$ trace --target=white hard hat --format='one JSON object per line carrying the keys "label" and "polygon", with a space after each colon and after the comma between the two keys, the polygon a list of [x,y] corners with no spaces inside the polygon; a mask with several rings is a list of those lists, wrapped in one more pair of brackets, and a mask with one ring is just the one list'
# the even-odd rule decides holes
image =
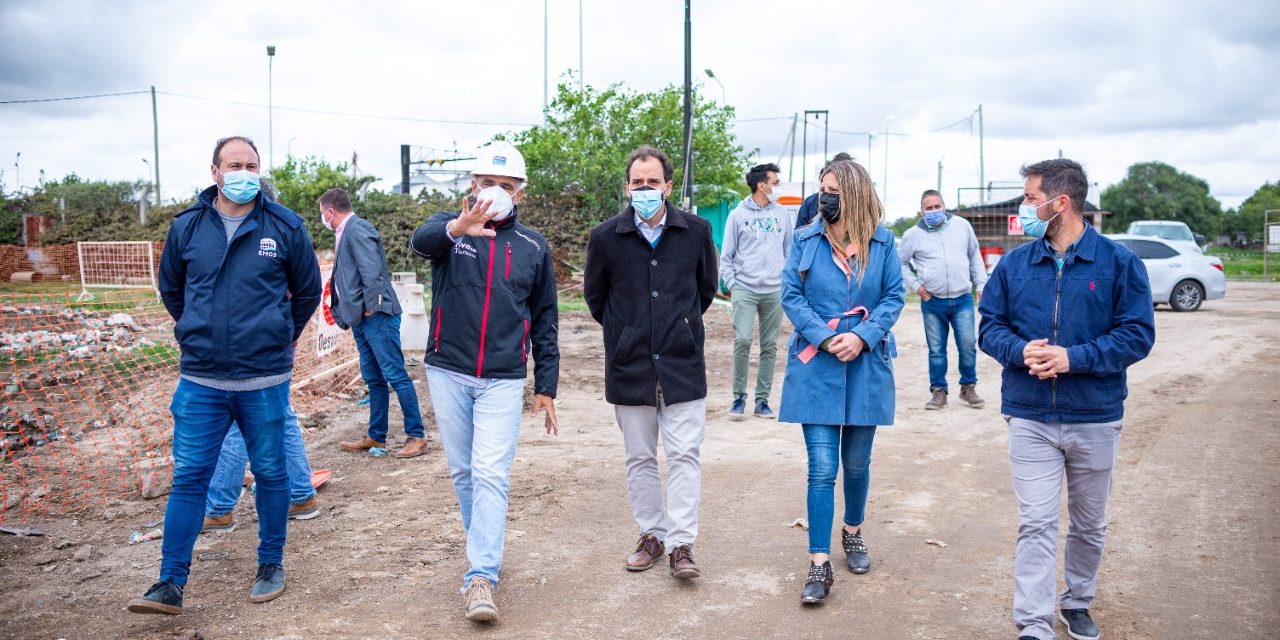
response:
{"label": "white hard hat", "polygon": [[521,153],[512,145],[505,141],[493,141],[477,149],[475,164],[472,171],[472,175],[489,175],[513,177],[523,181],[527,180],[525,162]]}

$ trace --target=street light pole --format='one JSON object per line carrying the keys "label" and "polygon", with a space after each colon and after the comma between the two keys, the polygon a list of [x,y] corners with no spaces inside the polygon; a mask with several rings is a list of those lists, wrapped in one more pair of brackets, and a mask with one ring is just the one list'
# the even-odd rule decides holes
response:
{"label": "street light pole", "polygon": [[269,64],[269,146],[269,169],[274,170],[273,130],[273,61],[276,50],[275,45],[266,46]]}
{"label": "street light pole", "polygon": [[[147,199],[144,191],[144,197],[140,199],[139,205],[139,221],[141,225],[145,225],[147,219],[146,215],[147,211]],[[152,168],[150,162],[145,158],[141,158],[141,160],[147,167],[147,172],[149,175],[149,184],[150,182],[150,176]]]}
{"label": "street light pole", "polygon": [[722,105],[727,105],[726,95],[725,88],[723,84],[716,76],[710,68],[704,70],[707,76],[711,79],[715,81],[720,87],[722,91]]}

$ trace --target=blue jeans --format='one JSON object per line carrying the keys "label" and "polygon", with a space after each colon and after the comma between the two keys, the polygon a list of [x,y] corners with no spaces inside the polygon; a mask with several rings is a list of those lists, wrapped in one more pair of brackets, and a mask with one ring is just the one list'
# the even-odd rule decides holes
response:
{"label": "blue jeans", "polygon": [[965,295],[954,298],[944,298],[934,297],[927,301],[921,300],[923,320],[928,349],[930,388],[947,390],[947,342],[949,329],[953,329],[959,358],[960,385],[976,384],[976,340],[973,296]]}
{"label": "blue jeans", "polygon": [[289,504],[289,491],[285,460],[284,425],[289,404],[289,381],[258,391],[231,392],[218,390],[180,379],[170,407],[174,420],[173,454],[174,460],[173,481],[165,512],[160,580],[170,579],[180,586],[186,583],[195,542],[203,525],[204,507],[209,486],[227,431],[233,422],[237,423],[243,436],[257,485],[256,502],[259,524],[258,562],[282,564]]}
{"label": "blue jeans", "polygon": [[840,426],[803,424],[803,430],[808,456],[808,476],[807,509],[809,520],[809,553],[829,553],[834,515],[834,485],[836,476],[842,462],[844,469],[843,485],[845,502],[844,525],[859,526],[864,520],[869,484],[869,467],[876,426]]}
{"label": "blue jeans", "polygon": [[503,552],[508,507],[509,473],[515,454],[519,437],[524,385],[524,379],[481,379],[428,367],[427,373],[433,406],[453,485],[459,504],[466,537],[466,551],[470,567],[464,577],[463,591],[474,577],[484,577],[497,587]]}
{"label": "blue jeans", "polygon": [[[245,468],[248,461],[248,455],[244,439],[234,421],[224,440],[218,462],[213,474],[206,500],[205,515],[210,516],[221,516],[232,512],[240,496]],[[298,419],[290,405],[287,409],[284,427],[285,462],[289,485],[290,503],[295,505],[303,503],[317,494],[311,483],[311,471]]]}
{"label": "blue jeans", "polygon": [[385,442],[388,432],[389,385],[395,390],[403,416],[405,433],[408,437],[424,438],[424,430],[416,390],[405,368],[400,336],[401,316],[376,313],[364,318],[362,322],[351,329],[359,354],[361,375],[368,388],[370,414],[368,436],[377,442]]}

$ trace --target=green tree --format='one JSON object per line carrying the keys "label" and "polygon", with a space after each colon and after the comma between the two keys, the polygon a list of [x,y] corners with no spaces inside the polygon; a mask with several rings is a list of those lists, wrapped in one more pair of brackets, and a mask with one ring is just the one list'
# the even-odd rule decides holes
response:
{"label": "green tree", "polygon": [[[1264,222],[1264,212],[1268,210],[1280,210],[1280,179],[1273,183],[1266,183],[1260,187],[1236,209],[1229,212],[1224,220],[1223,232],[1235,238],[1243,238],[1250,242],[1263,240],[1262,229]],[[1273,213],[1271,217],[1271,223],[1280,223],[1280,215]]]}
{"label": "green tree", "polygon": [[909,229],[918,222],[921,216],[918,215],[914,216],[906,216],[897,218],[892,224],[891,228],[895,235],[900,237]]}
{"label": "green tree", "polygon": [[1223,219],[1221,204],[1210,195],[1208,183],[1202,179],[1179,171],[1173,166],[1159,162],[1144,162],[1130,166],[1124,179],[1106,188],[1101,194],[1100,207],[1113,213],[1107,224],[1109,231],[1124,231],[1131,222],[1142,220],[1172,220],[1184,222],[1194,231],[1211,238],[1219,232]]}
{"label": "green tree", "polygon": [[290,154],[283,165],[270,171],[270,182],[276,192],[277,201],[297,213],[306,221],[308,230],[317,248],[333,248],[334,235],[326,230],[321,222],[317,201],[323,193],[331,188],[343,188],[355,198],[362,188],[377,180],[372,176],[354,177],[348,174],[348,165],[343,162],[333,165],[322,159],[316,157],[296,158]]}
{"label": "green tree", "polygon": [[[624,206],[625,159],[629,153],[644,143],[667,152],[675,167],[674,181],[677,194],[684,176],[683,89],[674,85],[649,93],[634,92],[616,83],[603,90],[588,86],[579,91],[573,84],[560,84],[557,94],[547,110],[547,123],[510,135],[510,140],[523,152],[528,168],[530,193],[547,197],[577,196],[587,219],[596,222],[613,215]],[[696,184],[694,204],[702,207],[745,195],[744,173],[749,161],[732,131],[733,108],[703,100],[695,94],[693,117],[693,172]]]}

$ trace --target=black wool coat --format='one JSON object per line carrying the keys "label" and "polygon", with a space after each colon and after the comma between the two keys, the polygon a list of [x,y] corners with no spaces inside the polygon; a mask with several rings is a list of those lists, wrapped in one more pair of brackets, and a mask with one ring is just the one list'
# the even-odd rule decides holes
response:
{"label": "black wool coat", "polygon": [[660,383],[664,402],[669,405],[705,398],[707,392],[702,314],[712,305],[718,281],[718,259],[709,222],[675,207],[667,201],[665,228],[656,247],[652,247],[636,227],[634,210],[631,206],[593,229],[588,244],[583,293],[593,318],[603,326],[605,357],[605,397],[610,404],[629,406],[657,406],[657,390]]}

